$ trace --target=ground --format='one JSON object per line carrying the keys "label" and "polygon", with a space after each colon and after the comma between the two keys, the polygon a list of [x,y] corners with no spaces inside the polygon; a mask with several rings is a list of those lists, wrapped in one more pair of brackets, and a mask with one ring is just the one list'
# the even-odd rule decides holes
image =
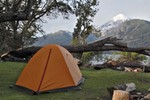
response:
{"label": "ground", "polygon": [[78,91],[59,92],[55,93],[51,93],[36,95],[30,95],[17,91],[13,89],[9,88],[9,86],[15,84],[16,81],[24,67],[25,67],[26,63],[5,62],[0,62],[0,100],[109,100],[110,98],[109,94],[107,90],[108,87],[112,87],[112,86],[120,84],[124,84],[128,83],[133,82],[136,84],[137,88],[137,90],[143,91],[147,91],[148,88],[150,88],[150,73],[134,73],[128,72],[116,71],[108,69],[105,69],[97,71],[90,68],[81,68],[81,71],[84,77],[85,77],[85,81],[83,85],[81,87],[82,89]]}

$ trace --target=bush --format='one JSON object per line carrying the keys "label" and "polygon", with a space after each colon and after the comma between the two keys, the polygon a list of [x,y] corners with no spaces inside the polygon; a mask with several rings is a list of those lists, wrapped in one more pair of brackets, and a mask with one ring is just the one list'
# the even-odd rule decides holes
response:
{"label": "bush", "polygon": [[121,55],[119,59],[117,60],[120,62],[126,62],[124,61],[129,62],[134,62],[141,63],[141,61],[143,61],[147,59],[148,58],[144,55],[132,52],[118,52],[116,53]]}

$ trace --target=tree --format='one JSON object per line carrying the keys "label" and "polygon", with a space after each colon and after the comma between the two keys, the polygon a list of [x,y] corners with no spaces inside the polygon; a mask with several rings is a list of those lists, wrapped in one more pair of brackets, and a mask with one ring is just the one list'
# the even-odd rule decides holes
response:
{"label": "tree", "polygon": [[43,22],[43,16],[47,16],[51,18],[58,18],[56,17],[60,14],[62,14],[64,18],[68,18],[68,14],[71,13],[73,13],[71,8],[69,5],[70,2],[67,0],[58,0],[60,1],[54,0],[1,0],[0,3],[0,30],[1,34],[0,35],[1,39],[0,42],[1,46],[0,48],[3,48],[0,50],[5,50],[5,52],[10,50],[19,48],[24,46],[25,45],[30,43],[35,38],[33,38],[35,34],[39,32],[41,33],[45,32],[42,29],[41,23]]}
{"label": "tree", "polygon": [[145,59],[146,61],[146,56],[144,55],[133,52],[118,52],[116,53],[120,55],[120,56],[118,60],[116,61],[123,62],[130,62],[141,63],[142,60],[142,63]]}
{"label": "tree", "polygon": [[73,5],[74,7],[75,16],[77,17],[77,21],[76,25],[74,29],[73,36],[73,45],[81,45],[86,44],[86,39],[92,31],[94,27],[93,26],[92,24],[94,16],[95,16],[98,10],[96,7],[99,3],[97,0],[75,0]]}

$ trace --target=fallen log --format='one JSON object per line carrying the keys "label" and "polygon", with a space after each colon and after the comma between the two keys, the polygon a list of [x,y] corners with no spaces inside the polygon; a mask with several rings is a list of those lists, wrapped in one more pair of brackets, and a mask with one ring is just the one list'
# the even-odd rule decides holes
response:
{"label": "fallen log", "polygon": [[[129,67],[135,69],[136,72],[136,70],[139,71],[137,70],[143,69],[144,72],[150,72],[150,65],[144,65],[139,63],[133,62],[119,62],[113,61],[111,62],[109,61],[102,64],[99,64],[93,65],[93,68],[97,70],[98,70],[106,68],[110,68],[116,70],[124,71],[126,67],[127,68]],[[138,69],[139,68],[141,69]]]}
{"label": "fallen log", "polygon": [[[112,50],[127,52],[135,52],[141,54],[147,55],[150,56],[150,49],[140,48],[131,48],[127,47],[126,43],[123,43],[121,42],[117,39],[113,37],[106,37],[106,38],[96,41],[92,43],[87,44],[87,45],[76,46],[68,45],[70,46],[63,45],[61,45],[69,51],[69,52],[74,53],[80,53],[92,51],[112,51]],[[31,46],[33,47],[22,48],[17,50],[13,50],[7,53],[7,54],[20,58],[28,58],[30,56],[34,55],[38,50],[42,48],[43,47]]]}
{"label": "fallen log", "polygon": [[[92,51],[109,51],[114,50],[126,52],[136,52],[140,54],[144,54],[150,56],[150,51],[146,51],[144,50],[142,51],[138,49],[127,48],[112,46],[104,46],[100,47],[92,45],[88,46],[90,45],[86,45],[82,46],[62,46],[65,48],[70,52],[73,53],[80,53]],[[33,46],[34,47],[23,48],[18,50],[14,50],[7,53],[9,54],[16,57],[22,58],[26,58],[26,57],[34,55],[38,50],[42,48],[43,47],[39,47]]]}

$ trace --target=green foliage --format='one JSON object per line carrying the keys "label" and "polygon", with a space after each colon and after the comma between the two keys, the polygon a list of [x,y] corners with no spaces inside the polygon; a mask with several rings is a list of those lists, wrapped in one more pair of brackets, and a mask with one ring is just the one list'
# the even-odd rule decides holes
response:
{"label": "green foliage", "polygon": [[48,18],[54,19],[61,15],[63,15],[63,17],[67,19],[69,18],[69,14],[73,14],[74,13],[77,18],[77,22],[73,37],[76,37],[77,41],[76,42],[72,44],[81,44],[85,43],[85,39],[91,32],[93,28],[92,23],[93,18],[98,10],[94,7],[98,5],[98,1],[96,0],[44,0],[46,1],[40,0],[2,0],[0,3],[0,12],[4,14],[8,14],[8,15],[12,13],[19,14],[23,14],[23,15],[27,20],[16,20],[9,22],[0,23],[0,49],[1,47],[0,52],[2,51],[6,52],[11,50],[13,49],[17,49],[24,46],[31,44],[35,39],[35,35],[36,33],[40,33],[44,34],[44,32],[42,28],[42,24],[44,20],[43,16],[48,16]]}
{"label": "green foliage", "polygon": [[73,38],[74,40],[77,39],[77,41],[76,45],[81,45],[86,44],[86,40],[85,40],[89,35],[92,31],[94,27],[93,26],[92,24],[94,16],[95,16],[98,10],[96,7],[99,3],[98,0],[76,0],[75,2],[74,0],[73,6],[73,10],[74,8],[75,15],[77,18],[77,22],[75,28],[74,27]]}
{"label": "green foliage", "polygon": [[44,0],[46,1],[40,0],[1,0],[0,5],[0,12],[3,14],[1,15],[6,14],[7,16],[10,14],[20,14],[25,17],[26,17],[27,20],[23,20],[23,19],[11,21],[0,23],[0,49],[1,47],[0,52],[5,52],[9,51],[13,49],[18,49],[18,48],[26,46],[32,43],[36,39],[35,34],[39,33],[44,34],[44,32],[42,28],[42,23],[44,22],[43,17],[48,16],[48,18],[57,18],[60,14],[63,15],[64,18],[68,18],[70,13],[73,13],[70,3],[70,2],[74,2],[71,0],[72,1],[64,0],[58,0],[60,1],[54,0]]}
{"label": "green foliage", "polygon": [[102,51],[98,51],[100,52],[94,52],[94,54],[93,59],[99,61],[99,60],[103,60],[107,58],[104,56]]}
{"label": "green foliage", "polygon": [[[144,73],[128,73],[106,69],[98,71],[88,68],[81,68],[82,73],[85,78],[85,81],[83,85],[81,85],[82,90],[78,91],[59,92],[55,93],[49,93],[37,95],[29,95],[10,88],[9,87],[10,85],[15,84],[15,83],[23,69],[26,64],[25,63],[5,62],[0,62],[0,99],[3,100],[109,100],[109,94],[107,90],[108,87],[111,87],[120,84],[124,84],[132,82],[134,82],[136,85],[137,90],[142,91],[147,91],[147,90],[150,86],[150,79],[149,81],[150,74]],[[111,76],[110,74],[111,72]]]}
{"label": "green foliage", "polygon": [[82,55],[81,60],[86,63],[87,62],[89,62],[93,57],[94,53],[92,52],[84,52]]}
{"label": "green foliage", "polygon": [[133,62],[131,61],[135,62],[139,62],[139,64],[142,60],[143,61],[147,59],[145,55],[140,54],[132,52],[118,52],[116,53],[121,55],[121,56],[118,60],[121,62],[127,61],[128,62]]}
{"label": "green foliage", "polygon": [[78,40],[79,39],[75,38],[73,40],[72,38],[71,44],[74,45],[78,45]]}
{"label": "green foliage", "polygon": [[102,52],[84,52],[82,55],[81,60],[85,63],[89,63],[92,59],[93,61],[93,59],[98,61],[104,59],[103,54],[102,56]]}

